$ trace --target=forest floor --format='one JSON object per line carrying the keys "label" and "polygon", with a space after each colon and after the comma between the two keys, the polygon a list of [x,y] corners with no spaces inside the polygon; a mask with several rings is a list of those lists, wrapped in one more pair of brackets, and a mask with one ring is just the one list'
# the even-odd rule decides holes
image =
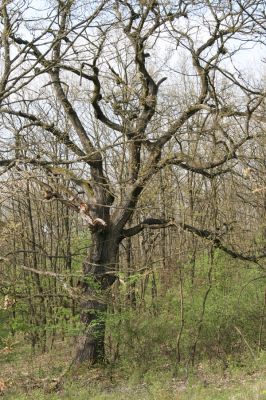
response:
{"label": "forest floor", "polygon": [[209,365],[199,364],[187,378],[180,376],[173,379],[166,365],[163,372],[147,371],[142,376],[132,367],[131,375],[127,370],[127,376],[120,370],[108,366],[104,368],[88,368],[84,365],[78,369],[73,369],[66,373],[58,386],[57,380],[69,363],[71,356],[71,346],[63,343],[56,349],[44,354],[32,355],[28,348],[17,346],[12,349],[3,349],[0,353],[0,395],[6,400],[24,400],[28,399],[49,400],[65,399],[86,400],[266,400],[266,365],[265,356],[251,364],[231,367],[224,371],[213,368]]}

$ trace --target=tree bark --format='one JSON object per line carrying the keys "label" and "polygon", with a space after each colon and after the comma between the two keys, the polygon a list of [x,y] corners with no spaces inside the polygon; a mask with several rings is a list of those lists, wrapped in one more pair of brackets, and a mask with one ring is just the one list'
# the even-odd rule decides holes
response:
{"label": "tree bark", "polygon": [[82,285],[84,294],[88,296],[88,300],[83,301],[81,305],[82,310],[81,319],[86,327],[86,333],[80,338],[76,355],[76,360],[78,363],[85,362],[92,364],[103,361],[105,357],[104,345],[105,331],[105,324],[107,308],[107,300],[108,290],[114,282],[116,278],[115,272],[118,258],[118,253],[120,238],[120,234],[110,227],[109,229],[103,232],[99,232],[92,234],[92,245],[87,259],[83,265],[85,279]]}

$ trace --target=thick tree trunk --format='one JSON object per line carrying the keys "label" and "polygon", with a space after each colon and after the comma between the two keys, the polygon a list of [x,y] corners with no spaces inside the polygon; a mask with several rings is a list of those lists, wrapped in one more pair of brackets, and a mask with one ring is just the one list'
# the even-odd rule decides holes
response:
{"label": "thick tree trunk", "polygon": [[82,302],[82,314],[81,318],[86,326],[86,331],[83,337],[80,338],[76,357],[76,362],[88,362],[92,364],[103,361],[105,354],[104,349],[105,323],[107,308],[108,294],[108,290],[116,278],[115,272],[118,256],[118,252],[120,237],[119,233],[114,230],[109,228],[107,231],[94,233],[92,236],[92,246],[88,258],[84,263],[84,280],[83,287],[85,296],[89,299]]}

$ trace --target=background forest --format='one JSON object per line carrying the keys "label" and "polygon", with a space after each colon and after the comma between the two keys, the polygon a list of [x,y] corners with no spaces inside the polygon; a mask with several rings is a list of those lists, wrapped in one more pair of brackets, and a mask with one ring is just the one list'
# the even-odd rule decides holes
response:
{"label": "background forest", "polygon": [[[171,379],[186,379],[196,369],[205,383],[205,367],[224,375],[235,368],[250,367],[251,372],[265,366],[266,318],[265,262],[266,254],[266,204],[265,61],[264,57],[266,24],[265,2],[252,0],[139,1],[33,0],[1,1],[1,42],[0,117],[1,121],[0,178],[0,351],[4,373],[0,385],[2,393],[14,384],[6,366],[10,363],[50,354],[54,355],[52,375],[60,375],[66,365],[92,366],[106,372],[109,378],[119,370],[122,375],[138,381],[166,372]],[[48,372],[39,371],[39,378],[47,378]],[[14,379],[23,386],[23,374]],[[56,367],[56,357],[65,361]]]}

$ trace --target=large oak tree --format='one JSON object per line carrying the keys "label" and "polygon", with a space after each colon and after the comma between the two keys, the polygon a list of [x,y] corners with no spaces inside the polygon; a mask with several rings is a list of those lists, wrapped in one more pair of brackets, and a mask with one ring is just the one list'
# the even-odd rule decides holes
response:
{"label": "large oak tree", "polygon": [[[264,1],[239,0],[235,1],[198,0],[192,1],[141,0],[137,1],[107,0],[11,1],[3,0],[1,5],[2,47],[0,94],[2,126],[2,146],[0,164],[4,172],[23,163],[46,171],[49,176],[61,176],[71,184],[56,191],[51,184],[45,186],[44,198],[60,201],[80,214],[90,230],[92,245],[84,266],[83,288],[89,299],[83,302],[83,320],[87,325],[87,333],[78,349],[77,360],[95,362],[104,356],[104,317],[109,289],[116,279],[119,247],[124,238],[133,236],[147,228],[160,228],[177,225],[211,241],[218,247],[235,257],[255,261],[260,255],[243,254],[227,246],[214,231],[188,225],[174,218],[168,221],[158,215],[150,215],[134,226],[129,226],[141,195],[152,178],[165,167],[173,166],[202,175],[210,180],[235,168],[243,162],[245,152],[262,131],[265,90],[262,83],[241,62],[241,53],[245,56],[248,48],[263,46],[266,25]],[[48,142],[55,139],[63,150],[60,157],[54,155]]]}

